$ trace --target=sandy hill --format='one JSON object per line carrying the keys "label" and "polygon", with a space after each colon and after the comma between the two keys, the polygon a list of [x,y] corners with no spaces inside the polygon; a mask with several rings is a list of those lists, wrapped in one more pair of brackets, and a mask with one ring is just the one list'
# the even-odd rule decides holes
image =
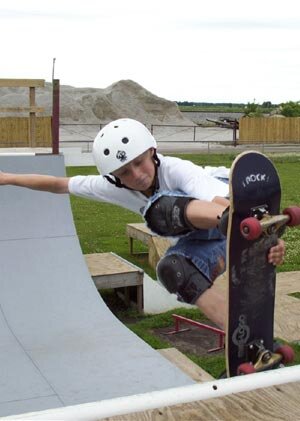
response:
{"label": "sandy hill", "polygon": [[[60,90],[60,118],[62,122],[67,123],[77,122],[78,123],[105,123],[118,118],[127,117],[134,118],[144,123],[163,124],[194,124],[182,115],[176,103],[157,96],[153,94],[135,82],[130,80],[122,80],[111,85],[104,89],[92,88],[77,88],[65,85],[61,85]],[[0,88],[0,103],[2,107],[7,107],[28,106],[28,88]],[[52,93],[52,84],[47,82],[45,88],[36,89],[36,104],[45,108],[45,115],[51,115]],[[1,116],[10,115],[1,113]]]}

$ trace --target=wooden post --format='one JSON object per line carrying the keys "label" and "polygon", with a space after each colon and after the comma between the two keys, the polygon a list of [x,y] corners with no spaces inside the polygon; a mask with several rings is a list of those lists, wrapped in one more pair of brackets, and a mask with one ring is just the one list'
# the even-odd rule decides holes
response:
{"label": "wooden post", "polygon": [[29,145],[32,149],[33,148],[35,147],[36,139],[36,115],[35,111],[33,111],[31,107],[35,107],[35,87],[33,86],[34,87],[29,87],[29,104],[30,108],[29,117]]}
{"label": "wooden post", "polygon": [[35,100],[35,87],[44,87],[46,82],[42,79],[0,79],[0,87],[18,87],[16,88],[29,87],[29,107],[1,107],[0,112],[29,112],[29,121],[28,130],[26,134],[26,141],[29,140],[29,147],[36,147],[36,113],[44,110],[42,108],[36,107]]}
{"label": "wooden post", "polygon": [[233,143],[236,148],[237,145],[237,119],[235,119],[233,123]]}
{"label": "wooden post", "polygon": [[60,86],[59,79],[53,79],[52,83],[53,85],[53,93],[52,114],[52,153],[55,154],[59,154],[59,102]]}

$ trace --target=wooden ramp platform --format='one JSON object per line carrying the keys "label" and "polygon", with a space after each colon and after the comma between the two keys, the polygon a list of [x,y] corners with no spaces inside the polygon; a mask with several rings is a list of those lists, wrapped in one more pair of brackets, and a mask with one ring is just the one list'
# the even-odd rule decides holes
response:
{"label": "wooden ramp platform", "polygon": [[290,293],[300,292],[300,272],[286,272],[277,274],[276,296],[275,307],[275,335],[288,341],[300,341],[300,299],[289,295]]}
{"label": "wooden ramp platform", "polygon": [[[299,400],[300,386],[299,382],[262,389],[231,395],[225,397],[161,408],[123,416],[106,418],[106,420],[115,421],[138,421],[143,420],[148,421],[157,420],[172,421],[177,420],[192,421],[201,420],[205,421],[210,420],[222,421],[245,420],[253,421],[260,420],[281,420],[292,421],[300,419],[300,404]],[[175,348],[166,348],[158,351],[165,357],[188,375],[195,381],[201,383],[215,379],[208,373],[189,359],[183,354]]]}
{"label": "wooden ramp platform", "polygon": [[[296,341],[300,341],[300,299],[288,295],[300,291],[300,272],[293,271],[295,272],[283,272],[277,274],[275,309],[275,324],[274,328],[275,336],[284,340],[291,342]],[[216,284],[221,291],[226,295],[226,279],[224,274],[217,279]]]}
{"label": "wooden ramp platform", "polygon": [[161,408],[133,414],[105,418],[106,421],[152,421],[156,420],[171,421],[232,421],[236,420],[241,421],[283,421],[294,421],[299,420],[300,408],[300,382],[254,390],[253,391],[236,394],[218,398]]}
{"label": "wooden ramp platform", "polygon": [[196,382],[201,383],[215,379],[211,375],[192,361],[177,349],[175,348],[167,348],[165,349],[161,349],[157,351],[175,365]]}

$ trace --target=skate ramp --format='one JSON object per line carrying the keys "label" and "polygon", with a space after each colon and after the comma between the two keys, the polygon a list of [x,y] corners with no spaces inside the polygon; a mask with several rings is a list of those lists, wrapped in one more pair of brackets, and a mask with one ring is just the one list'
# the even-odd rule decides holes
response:
{"label": "skate ramp", "polygon": [[[0,416],[10,415],[84,403],[191,384],[193,381],[142,341],[113,316],[96,290],[85,263],[74,226],[68,195],[58,195],[3,185],[0,189],[0,358],[1,373],[0,382]],[[65,172],[63,156],[40,155],[36,156],[0,156],[0,171],[49,174],[63,176]]]}

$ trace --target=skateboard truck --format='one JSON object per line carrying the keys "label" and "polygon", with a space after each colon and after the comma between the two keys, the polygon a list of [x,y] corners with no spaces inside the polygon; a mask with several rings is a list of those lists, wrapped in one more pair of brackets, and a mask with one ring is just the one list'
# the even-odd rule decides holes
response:
{"label": "skateboard truck", "polygon": [[276,366],[281,362],[282,358],[280,354],[273,353],[264,347],[263,341],[254,341],[248,345],[248,356],[250,361],[252,361],[256,372],[270,369]]}
{"label": "skateboard truck", "polygon": [[292,362],[294,359],[294,351],[290,346],[286,345],[280,345],[275,348],[275,353],[265,348],[263,340],[253,341],[247,345],[247,358],[248,362],[240,364],[237,371],[237,375],[247,374],[264,371],[272,369],[277,368],[282,364]]}
{"label": "skateboard truck", "polygon": [[291,226],[300,225],[300,208],[295,206],[289,207],[283,210],[283,214],[277,215],[270,215],[268,211],[268,205],[262,205],[251,209],[251,216],[242,220],[240,226],[240,231],[243,237],[248,240],[255,240],[259,238],[263,233],[267,235],[271,235],[277,233],[280,237],[283,233],[285,225]]}
{"label": "skateboard truck", "polygon": [[264,216],[269,214],[268,207],[268,205],[264,204],[265,205],[255,206],[257,207],[252,207],[250,212],[251,216],[251,217],[255,217],[256,219],[261,220]]}

